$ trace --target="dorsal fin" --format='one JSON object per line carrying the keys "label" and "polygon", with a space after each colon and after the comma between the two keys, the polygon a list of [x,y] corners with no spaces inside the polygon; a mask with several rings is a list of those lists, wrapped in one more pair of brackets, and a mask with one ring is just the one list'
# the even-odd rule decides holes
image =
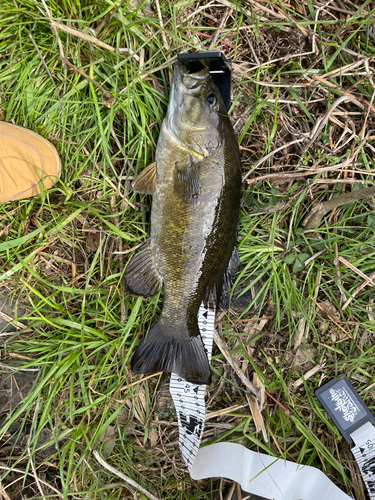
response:
{"label": "dorsal fin", "polygon": [[136,192],[143,194],[154,194],[156,189],[156,162],[153,162],[146,167],[137,177],[131,184],[131,189]]}

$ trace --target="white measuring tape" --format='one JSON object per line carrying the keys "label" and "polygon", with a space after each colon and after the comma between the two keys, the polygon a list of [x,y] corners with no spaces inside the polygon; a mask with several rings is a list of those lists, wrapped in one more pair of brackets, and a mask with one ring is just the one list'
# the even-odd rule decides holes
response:
{"label": "white measuring tape", "polygon": [[[202,437],[205,419],[205,404],[204,397],[206,385],[193,384],[175,374],[171,373],[170,390],[177,414],[179,429],[179,444],[182,455],[187,466],[190,471],[198,452]],[[211,361],[215,313],[215,309],[210,309],[202,304],[198,313],[198,324],[204,346],[206,350],[209,362]]]}
{"label": "white measuring tape", "polygon": [[352,433],[351,436],[356,445],[351,450],[357,462],[363,479],[371,500],[375,499],[375,428],[369,421],[361,427]]}
{"label": "white measuring tape", "polygon": [[[350,500],[351,498],[335,485],[319,470],[313,467],[301,465],[265,454],[252,451],[239,444],[231,443],[219,443],[199,448],[204,428],[205,414],[204,396],[206,385],[191,384],[176,374],[171,374],[170,390],[176,409],[179,427],[179,439],[180,449],[191,476],[195,480],[214,477],[223,477],[239,483],[244,491],[272,500]],[[348,404],[354,404],[358,410],[356,415],[347,411],[348,405],[347,399],[337,401],[337,389],[333,397],[336,397],[334,411],[338,410],[338,414],[333,416],[335,423],[338,415],[351,420],[349,427],[344,423],[347,432],[352,424],[356,429],[345,439],[355,442],[352,452],[358,465],[371,500],[375,500],[375,426],[368,420],[362,425],[361,419],[373,417],[363,403],[359,405],[360,397]],[[198,323],[209,361],[211,361],[215,311],[201,304],[198,315]],[[332,381],[318,390],[326,398],[328,389],[324,390],[327,386],[335,387],[339,382]],[[361,418],[358,423],[354,421],[357,413]]]}

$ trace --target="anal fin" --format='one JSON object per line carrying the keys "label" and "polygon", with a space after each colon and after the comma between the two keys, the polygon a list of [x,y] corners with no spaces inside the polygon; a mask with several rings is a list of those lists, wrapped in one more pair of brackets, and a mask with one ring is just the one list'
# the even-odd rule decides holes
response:
{"label": "anal fin", "polygon": [[152,296],[157,294],[160,290],[162,286],[162,279],[153,260],[149,241],[141,247],[139,252],[134,255],[130,260],[125,271],[123,280],[126,292],[132,294],[144,296]]}
{"label": "anal fin", "polygon": [[234,280],[235,275],[240,265],[240,263],[238,251],[237,247],[235,246],[232,252],[231,257],[229,261],[228,266],[224,274],[223,285],[222,292],[228,291],[232,287]]}
{"label": "anal fin", "polygon": [[131,189],[136,192],[143,194],[154,194],[156,189],[156,162],[153,162],[146,167],[137,177],[131,184]]}
{"label": "anal fin", "polygon": [[224,294],[230,290],[234,281],[235,274],[239,267],[240,263],[239,258],[238,251],[237,247],[234,247],[226,269],[223,273],[215,277],[215,278],[208,288],[205,300],[206,303],[213,302],[216,306],[219,305],[221,299]]}

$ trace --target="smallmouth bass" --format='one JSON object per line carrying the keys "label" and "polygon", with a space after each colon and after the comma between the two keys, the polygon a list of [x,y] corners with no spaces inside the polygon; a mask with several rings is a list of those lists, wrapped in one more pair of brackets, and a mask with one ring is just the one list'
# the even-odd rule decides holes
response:
{"label": "smallmouth bass", "polygon": [[210,368],[198,327],[197,315],[201,303],[212,301],[217,304],[223,291],[229,289],[239,262],[236,245],[240,207],[241,185],[241,171],[239,147],[222,98],[207,69],[189,75],[181,62],[175,64],[167,114],[162,124],[156,150],[155,162],[144,169],[132,184],[133,191],[152,195],[151,236],[145,245],[129,260],[124,277],[125,290],[129,293],[146,296],[156,295],[164,285],[164,301],[162,313],[159,319],[151,328],[136,350],[131,361],[132,373],[150,374],[162,371],[176,373],[190,382],[208,383],[210,376]]}

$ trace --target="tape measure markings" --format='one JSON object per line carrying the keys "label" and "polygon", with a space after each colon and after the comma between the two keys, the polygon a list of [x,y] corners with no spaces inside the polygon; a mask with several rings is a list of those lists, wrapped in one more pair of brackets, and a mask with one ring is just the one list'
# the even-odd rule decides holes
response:
{"label": "tape measure markings", "polygon": [[[190,472],[199,448],[204,428],[205,418],[205,402],[204,398],[206,385],[202,385],[194,384],[173,373],[171,374],[170,391],[175,407],[177,415],[179,430],[179,442],[181,453]],[[198,324],[204,346],[210,363],[211,360],[215,314],[215,310],[210,308],[202,303],[198,313]]]}
{"label": "tape measure markings", "polygon": [[375,438],[366,440],[366,442],[353,448],[352,452],[357,462],[361,474],[364,481],[371,500],[375,499]]}
{"label": "tape measure markings", "polygon": [[375,427],[369,420],[363,425],[350,434],[350,436],[356,445],[351,450],[357,463],[363,480],[371,500],[375,500]]}

